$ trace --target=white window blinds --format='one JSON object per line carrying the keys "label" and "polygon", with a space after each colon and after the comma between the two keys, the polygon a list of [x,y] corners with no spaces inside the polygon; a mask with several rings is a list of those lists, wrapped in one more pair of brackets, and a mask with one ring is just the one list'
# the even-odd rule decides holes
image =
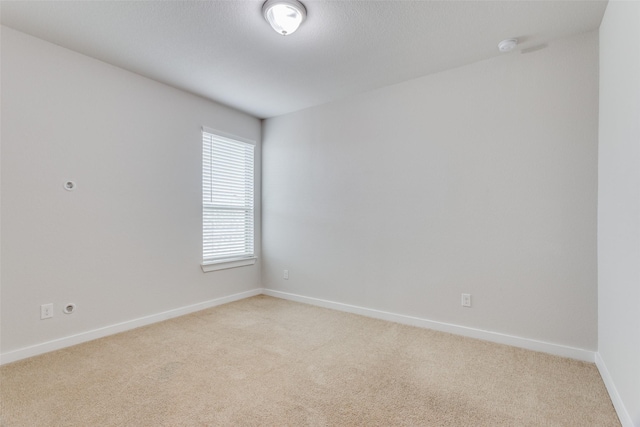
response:
{"label": "white window blinds", "polygon": [[203,264],[229,261],[254,257],[254,145],[252,144],[217,135],[203,130]]}

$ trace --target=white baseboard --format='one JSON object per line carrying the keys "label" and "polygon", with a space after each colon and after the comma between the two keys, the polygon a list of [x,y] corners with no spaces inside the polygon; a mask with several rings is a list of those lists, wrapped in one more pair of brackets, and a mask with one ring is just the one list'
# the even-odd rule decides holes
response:
{"label": "white baseboard", "polygon": [[619,419],[623,427],[639,427],[633,421],[622,400],[619,394],[612,378],[599,352],[595,353],[595,362],[611,399]]}
{"label": "white baseboard", "polygon": [[100,338],[184,315],[216,306],[262,294],[270,296],[370,317],[459,335],[574,359],[595,363],[601,375],[623,427],[640,427],[634,423],[619,395],[614,383],[606,366],[599,353],[587,350],[483,330],[388,312],[274,290],[257,288],[252,290],[239,293],[159,313],[62,338],[0,354],[0,365],[9,363]]}
{"label": "white baseboard", "polygon": [[582,349],[509,335],[452,324],[382,311],[315,298],[268,289],[264,289],[263,293],[270,296],[337,310],[408,325],[420,327],[488,341],[512,346],[593,363],[595,362],[595,351]]}
{"label": "white baseboard", "polygon": [[278,291],[259,288],[244,292],[203,302],[132,320],[27,347],[0,354],[0,365],[9,363],[96,339],[187,314],[219,305],[262,294],[323,307],[403,324],[425,328],[513,346],[589,362],[595,362],[595,353],[591,351],[498,333],[425,319],[340,303]]}
{"label": "white baseboard", "polygon": [[0,354],[0,365],[9,363],[30,357],[82,343],[147,325],[177,317],[216,306],[239,300],[261,294],[263,289],[258,288],[252,290],[214,299],[175,309],[115,324],[70,336],[65,337]]}

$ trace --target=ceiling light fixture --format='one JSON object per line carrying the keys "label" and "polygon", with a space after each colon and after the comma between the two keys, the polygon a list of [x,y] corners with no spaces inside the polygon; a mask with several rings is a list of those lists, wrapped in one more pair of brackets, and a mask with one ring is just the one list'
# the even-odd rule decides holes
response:
{"label": "ceiling light fixture", "polygon": [[276,32],[283,35],[289,35],[296,31],[300,25],[306,19],[306,8],[302,3],[296,0],[267,0],[263,5],[262,9],[264,17]]}
{"label": "ceiling light fixture", "polygon": [[500,52],[508,52],[512,50],[516,47],[518,43],[518,39],[506,39],[502,41],[498,44],[498,48]]}

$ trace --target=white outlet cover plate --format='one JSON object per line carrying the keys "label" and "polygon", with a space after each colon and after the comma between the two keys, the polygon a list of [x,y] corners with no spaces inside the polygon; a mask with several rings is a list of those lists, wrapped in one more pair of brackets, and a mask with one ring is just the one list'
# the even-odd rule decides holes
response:
{"label": "white outlet cover plate", "polygon": [[41,319],[53,318],[53,303],[48,303],[50,304],[45,304],[41,305]]}
{"label": "white outlet cover plate", "polygon": [[471,307],[471,294],[462,294],[462,300],[461,302],[463,307]]}

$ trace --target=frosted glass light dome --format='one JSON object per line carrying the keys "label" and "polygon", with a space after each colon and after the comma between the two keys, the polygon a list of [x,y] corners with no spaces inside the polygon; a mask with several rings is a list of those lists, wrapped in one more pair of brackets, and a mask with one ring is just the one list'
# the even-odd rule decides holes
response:
{"label": "frosted glass light dome", "polygon": [[296,0],[267,0],[264,4],[262,9],[265,18],[276,32],[283,35],[289,35],[296,31],[306,17],[306,9],[303,4]]}

